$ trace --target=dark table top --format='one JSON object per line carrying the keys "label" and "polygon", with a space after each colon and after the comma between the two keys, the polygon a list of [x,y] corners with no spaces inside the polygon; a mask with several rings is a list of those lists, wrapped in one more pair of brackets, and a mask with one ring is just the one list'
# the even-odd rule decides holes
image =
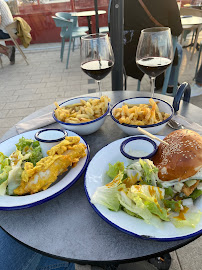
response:
{"label": "dark table top", "polygon": [[[27,209],[11,211],[0,211],[0,224],[3,229],[16,239],[28,246],[40,252],[70,261],[81,263],[96,264],[97,262],[108,263],[115,262],[122,263],[132,261],[136,261],[155,256],[162,253],[169,252],[187,244],[195,239],[194,237],[186,240],[163,242],[151,240],[144,240],[124,233],[114,228],[99,217],[91,207],[86,197],[84,190],[84,180],[83,175],[72,187],[59,196],[43,204]],[[83,137],[90,146],[91,152],[91,158],[104,146],[115,140],[129,136],[118,129],[118,128],[109,116],[108,116],[103,126],[96,133]],[[182,115],[200,123],[202,110],[194,105],[181,101],[180,109],[179,113]],[[150,96],[150,93],[127,91],[116,91],[112,92],[102,92],[102,94],[108,95],[111,99],[111,105],[123,99],[138,96]],[[40,110],[25,118],[23,121],[28,120],[48,112],[54,108],[54,104]],[[17,134],[14,126],[2,139],[8,138]],[[172,97],[155,94],[156,97],[164,99],[172,104]],[[172,131],[167,125],[162,131],[160,135],[166,135]],[[59,127],[56,123],[49,127]],[[96,94],[86,95],[87,96],[97,96]]]}

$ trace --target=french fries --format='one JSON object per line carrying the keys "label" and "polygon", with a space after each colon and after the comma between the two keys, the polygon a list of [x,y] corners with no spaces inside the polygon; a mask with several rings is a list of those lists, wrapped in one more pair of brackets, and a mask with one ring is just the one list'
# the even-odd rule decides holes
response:
{"label": "french fries", "polygon": [[164,112],[160,112],[157,103],[152,98],[149,100],[149,104],[126,104],[126,103],[120,108],[118,108],[114,109],[113,116],[122,124],[138,125],[139,126],[149,125],[158,123],[168,118],[170,115]]}
{"label": "french fries", "polygon": [[79,103],[71,104],[64,106],[65,107],[60,107],[57,102],[54,103],[56,107],[55,111],[55,115],[57,119],[63,122],[68,123],[72,123],[76,124],[81,123],[88,122],[98,118],[104,114],[107,110],[109,101],[111,100],[107,96],[103,96],[99,99],[90,99],[87,101],[81,99]]}

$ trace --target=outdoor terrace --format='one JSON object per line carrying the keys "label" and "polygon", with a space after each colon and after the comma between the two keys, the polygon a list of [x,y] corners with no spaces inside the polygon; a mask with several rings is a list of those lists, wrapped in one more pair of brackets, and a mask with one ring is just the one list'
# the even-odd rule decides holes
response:
{"label": "outdoor terrace", "polygon": [[[0,121],[0,137],[15,124],[26,116],[47,105],[52,104],[56,101],[60,101],[75,96],[83,96],[88,93],[94,93],[98,88],[96,82],[83,73],[80,68],[80,56],[78,47],[70,56],[69,69],[65,69],[66,53],[64,58],[64,62],[60,62],[60,43],[53,43],[49,44],[34,44],[24,51],[30,64],[27,66],[22,57],[17,51],[16,56],[16,61],[15,65],[11,66],[7,58],[2,55],[3,68],[0,67],[0,104],[1,108]],[[199,239],[188,245],[172,253],[173,260],[170,270],[196,270],[201,269],[201,252],[202,238]],[[183,57],[179,80],[180,83],[185,82],[192,84],[195,71],[196,61],[199,53],[195,53],[193,60],[190,62],[190,49],[183,49]],[[140,269],[155,269],[150,265],[143,262],[119,266],[119,270]],[[104,91],[111,91],[111,74],[101,82],[101,89]],[[128,82],[128,91],[134,91],[134,97],[137,86],[137,81],[129,77]],[[149,80],[146,75],[141,84],[141,91],[148,91],[150,88]],[[191,98],[190,102],[202,108],[202,95],[197,97]]]}

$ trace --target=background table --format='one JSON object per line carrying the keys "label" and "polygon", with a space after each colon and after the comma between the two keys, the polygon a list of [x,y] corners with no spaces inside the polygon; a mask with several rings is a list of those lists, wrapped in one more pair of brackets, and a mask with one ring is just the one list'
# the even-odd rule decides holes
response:
{"label": "background table", "polygon": [[[190,60],[192,60],[194,52],[197,46],[198,42],[198,37],[200,32],[202,28],[202,17],[193,16],[191,17],[185,17],[184,19],[182,15],[181,19],[183,30],[189,30],[191,31],[196,29],[196,33],[194,43],[192,43],[189,45],[184,47],[193,46],[192,52],[191,55]],[[182,45],[183,34],[183,32],[181,36],[181,42],[180,42]]]}
{"label": "background table", "polygon": [[[92,23],[91,18],[93,15],[94,17],[96,13],[95,10],[91,10],[93,11],[87,11],[77,12],[71,13],[72,16],[83,17],[85,16],[86,17],[88,22],[89,34],[92,34]],[[98,10],[98,15],[104,14],[107,12],[104,10]]]}
{"label": "background table", "polygon": [[[112,263],[121,263],[141,260],[177,249],[187,244],[198,237],[193,237],[186,240],[164,242],[160,242],[152,240],[145,240],[128,235],[116,229],[107,223],[99,216],[95,212],[91,207],[85,195],[82,176],[72,187],[59,196],[52,200],[38,206],[22,210],[12,211],[0,211],[0,224],[2,228],[15,238],[26,245],[46,254],[78,263],[95,264],[101,263],[105,264]],[[90,146],[91,154],[91,158],[104,146],[115,140],[129,136],[120,131],[109,115],[104,124],[99,131],[91,135],[83,136],[86,141]],[[201,119],[202,110],[194,105],[181,101],[180,112],[183,116],[188,117],[196,122],[200,123]],[[150,93],[127,91],[116,91],[112,92],[102,92],[103,95],[108,95],[111,99],[111,105],[123,99],[138,96],[150,96]],[[27,117],[23,120],[28,120],[53,110],[54,105],[51,105],[39,111],[38,111]],[[4,135],[3,139],[16,135],[15,126],[11,130]],[[171,103],[173,98],[158,94],[154,95]],[[165,135],[169,133],[173,130],[166,126],[160,134]],[[57,123],[48,127],[58,127]],[[96,96],[96,94],[92,94],[87,96]]]}

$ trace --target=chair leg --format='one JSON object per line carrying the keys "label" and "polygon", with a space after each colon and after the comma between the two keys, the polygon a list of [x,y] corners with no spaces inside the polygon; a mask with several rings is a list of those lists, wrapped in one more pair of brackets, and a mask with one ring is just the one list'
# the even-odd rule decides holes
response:
{"label": "chair leg", "polygon": [[138,80],[137,91],[141,91],[140,90],[141,81],[139,80]]}
{"label": "chair leg", "polygon": [[28,66],[29,64],[25,55],[19,45],[16,40],[11,37],[13,36],[10,36],[15,45],[18,49],[24,59],[27,64]]}
{"label": "chair leg", "polygon": [[65,43],[65,38],[62,38],[61,44],[61,48],[60,57],[62,63],[63,60],[64,51]]}
{"label": "chair leg", "polygon": [[202,26],[200,26],[197,28],[197,32],[195,38],[194,44],[191,55],[190,60],[194,59],[193,58],[194,52],[196,48],[199,34],[201,29],[202,29]]}
{"label": "chair leg", "polygon": [[198,56],[196,68],[195,73],[194,79],[195,79],[197,74],[200,60],[200,58],[202,50],[202,42],[200,45]]}
{"label": "chair leg", "polygon": [[75,38],[73,38],[73,43],[72,52],[74,52],[75,44]]}
{"label": "chair leg", "polygon": [[67,59],[66,65],[66,69],[68,69],[69,57],[70,57],[71,45],[72,37],[70,37],[69,42],[68,54]]}
{"label": "chair leg", "polygon": [[1,54],[0,57],[0,63],[2,69],[3,67],[3,62],[2,64]]}

